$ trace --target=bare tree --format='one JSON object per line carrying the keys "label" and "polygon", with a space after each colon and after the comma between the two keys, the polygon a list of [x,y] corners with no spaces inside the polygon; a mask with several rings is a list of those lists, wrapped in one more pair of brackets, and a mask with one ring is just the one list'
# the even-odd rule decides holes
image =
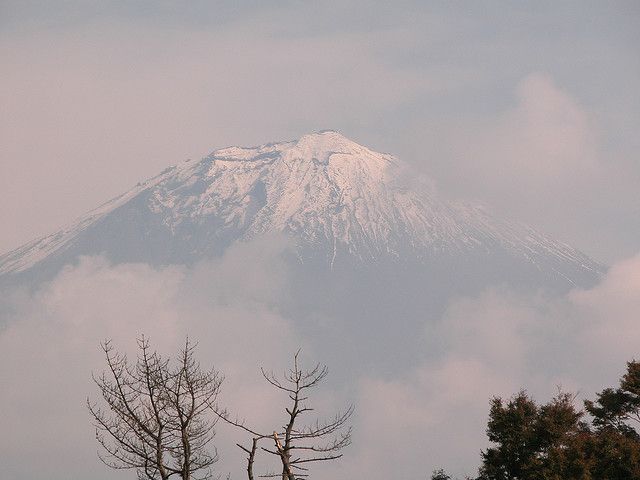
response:
{"label": "bare tree", "polygon": [[347,424],[354,410],[352,405],[342,412],[324,422],[317,420],[301,427],[300,420],[303,415],[314,410],[308,405],[308,391],[319,384],[328,374],[328,368],[318,364],[310,370],[302,369],[299,364],[299,350],[294,357],[293,367],[280,379],[272,373],[261,369],[262,375],[269,384],[288,395],[288,404],[285,408],[286,416],[285,424],[271,433],[262,433],[246,425],[243,421],[231,419],[227,412],[216,412],[220,417],[228,423],[240,428],[252,435],[250,447],[237,444],[247,455],[247,474],[249,480],[254,480],[254,464],[259,442],[267,442],[272,445],[260,449],[277,457],[282,465],[282,473],[266,473],[260,477],[280,477],[284,480],[294,480],[309,476],[309,463],[334,460],[342,456],[341,450],[351,443],[351,428]]}
{"label": "bare tree", "polygon": [[178,359],[174,362],[164,359],[155,351],[151,351],[149,342],[144,336],[138,340],[139,354],[135,364],[129,363],[126,356],[115,352],[110,340],[101,345],[106,358],[107,368],[100,376],[92,376],[106,406],[101,407],[87,399],[87,405],[96,426],[96,438],[102,449],[98,454],[103,463],[114,469],[135,469],[139,479],[165,480],[175,476],[184,480],[201,480],[212,478],[211,468],[218,458],[215,448],[207,449],[215,433],[213,429],[218,417],[210,416],[210,409],[215,402],[222,382],[222,376],[213,369],[204,372],[194,357],[195,346],[187,339]]}

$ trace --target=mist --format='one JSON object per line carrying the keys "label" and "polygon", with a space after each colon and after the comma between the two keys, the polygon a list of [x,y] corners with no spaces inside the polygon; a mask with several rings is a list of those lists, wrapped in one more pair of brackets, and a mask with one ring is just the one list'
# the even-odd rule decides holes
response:
{"label": "mist", "polygon": [[[427,312],[419,296],[404,296],[403,314],[418,320],[408,323],[387,315],[385,284],[370,292],[368,312],[379,309],[382,315],[353,315],[364,307],[356,294],[350,302],[334,293],[325,298],[326,304],[310,307],[299,284],[292,288],[295,277],[286,239],[274,237],[234,246],[220,258],[190,266],[153,267],[143,264],[112,264],[102,257],[85,257],[36,290],[8,297],[0,340],[0,369],[7,389],[1,399],[2,428],[15,433],[0,440],[6,468],[13,478],[120,478],[98,462],[93,431],[83,402],[98,395],[90,377],[105,367],[98,344],[109,337],[120,350],[135,356],[135,339],[144,333],[164,356],[175,355],[187,336],[198,342],[197,357],[205,367],[214,366],[226,376],[219,401],[233,413],[259,426],[278,425],[284,401],[260,378],[259,367],[283,371],[300,347],[306,364],[326,363],[332,372],[315,397],[317,410],[329,416],[350,403],[356,404],[354,443],[335,466],[321,467],[319,475],[362,476],[375,480],[394,474],[406,477],[425,475],[440,466],[459,474],[472,474],[479,463],[489,399],[495,395],[510,396],[523,387],[542,400],[551,397],[559,386],[586,399],[617,379],[627,360],[633,359],[639,339],[634,316],[640,306],[640,256],[615,264],[597,286],[554,296],[543,292],[526,294],[497,284],[471,296],[451,296],[442,310]],[[243,455],[234,443],[243,437],[221,424],[214,442],[222,457],[217,471],[242,476]],[[380,333],[384,340],[376,340],[367,329]],[[319,288],[310,281],[304,288]]]}

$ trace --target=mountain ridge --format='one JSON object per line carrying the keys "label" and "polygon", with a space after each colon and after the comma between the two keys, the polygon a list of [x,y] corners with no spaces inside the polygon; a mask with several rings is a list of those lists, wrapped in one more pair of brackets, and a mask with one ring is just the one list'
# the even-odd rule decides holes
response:
{"label": "mountain ridge", "polygon": [[605,268],[576,249],[552,239],[521,223],[500,219],[481,207],[462,202],[450,203],[443,200],[432,189],[415,181],[406,164],[390,154],[378,153],[347,138],[333,130],[325,130],[290,141],[269,143],[253,147],[228,147],[216,150],[200,161],[186,161],[168,168],[88,213],[71,225],[0,256],[0,276],[13,275],[36,269],[42,263],[68,263],[80,255],[103,254],[117,262],[142,261],[154,264],[191,263],[205,257],[220,254],[234,242],[251,240],[270,233],[283,233],[295,239],[299,259],[315,257],[333,269],[337,262],[345,261],[368,264],[390,259],[429,263],[435,259],[463,256],[483,257],[505,256],[573,285],[585,284],[582,278],[594,280]]}

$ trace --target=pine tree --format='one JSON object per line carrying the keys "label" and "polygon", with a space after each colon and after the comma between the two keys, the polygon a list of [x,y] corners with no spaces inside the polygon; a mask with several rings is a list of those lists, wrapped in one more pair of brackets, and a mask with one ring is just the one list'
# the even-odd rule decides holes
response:
{"label": "pine tree", "polygon": [[585,408],[593,418],[594,432],[587,447],[590,460],[593,478],[608,480],[633,480],[640,479],[640,436],[638,429],[640,422],[640,362],[633,361],[627,363],[627,371],[620,380],[620,385],[617,389],[607,388],[597,395],[597,401],[585,401]]}
{"label": "pine tree", "polygon": [[566,393],[560,393],[547,404],[538,405],[526,392],[522,391],[505,403],[501,398],[493,398],[491,408],[487,431],[488,438],[494,445],[482,453],[482,464],[479,478],[483,480],[496,480],[587,479],[588,477],[580,444],[584,436],[588,431],[586,425],[581,420],[582,412],[577,411],[573,403],[574,397]]}

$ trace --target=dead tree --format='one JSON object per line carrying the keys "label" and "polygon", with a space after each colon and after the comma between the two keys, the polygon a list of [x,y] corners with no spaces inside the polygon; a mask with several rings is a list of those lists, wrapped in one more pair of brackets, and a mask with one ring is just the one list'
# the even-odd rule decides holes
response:
{"label": "dead tree", "polygon": [[218,458],[215,448],[209,449],[209,444],[215,433],[213,429],[218,417],[210,416],[210,408],[215,403],[223,377],[213,369],[204,372],[194,357],[195,346],[187,339],[178,359],[174,362],[164,359],[155,351],[151,351],[148,340],[142,336],[138,341],[139,353],[136,363],[129,363],[126,356],[115,352],[110,340],[101,345],[105,355],[107,368],[101,375],[93,377],[104,402],[102,407],[87,398],[87,405],[96,429],[96,438],[102,450],[97,453],[104,464],[115,469],[136,469],[138,479],[163,480],[175,477],[185,480],[201,480],[212,478],[211,468]]}
{"label": "dead tree", "polygon": [[272,373],[261,369],[262,374],[268,383],[288,395],[288,406],[285,407],[286,417],[285,425],[269,433],[261,432],[249,427],[242,421],[231,419],[227,412],[216,412],[222,419],[252,435],[251,448],[238,444],[241,449],[247,453],[247,472],[249,480],[254,480],[254,464],[259,442],[272,445],[267,447],[261,446],[261,450],[277,457],[282,465],[282,473],[266,473],[260,477],[279,477],[283,480],[294,480],[309,476],[309,465],[314,462],[330,461],[340,458],[342,449],[351,444],[351,428],[347,424],[354,410],[353,406],[349,406],[346,410],[323,422],[318,420],[301,426],[300,421],[302,416],[314,410],[308,404],[308,391],[319,384],[328,374],[328,368],[318,364],[310,370],[305,370],[300,367],[297,352],[294,357],[293,367],[280,379]]}

